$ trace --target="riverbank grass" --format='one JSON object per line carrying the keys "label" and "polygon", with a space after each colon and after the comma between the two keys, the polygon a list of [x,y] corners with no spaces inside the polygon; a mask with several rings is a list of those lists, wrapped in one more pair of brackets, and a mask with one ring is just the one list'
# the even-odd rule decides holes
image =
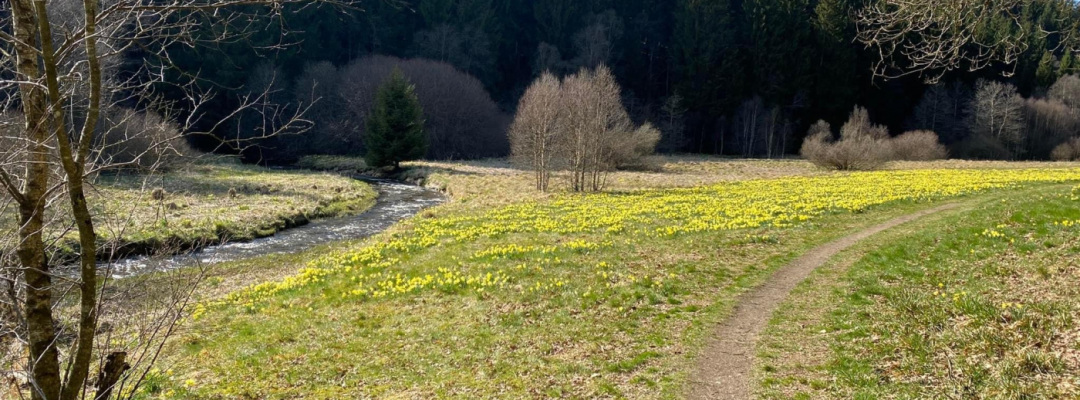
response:
{"label": "riverbank grass", "polygon": [[1034,195],[1014,196],[936,221],[932,227],[911,227],[876,249],[848,257],[849,261],[822,270],[801,286],[773,320],[759,347],[757,373],[761,397],[770,399],[927,398],[1080,398],[1080,263],[1080,187],[1059,186]]}
{"label": "riverbank grass", "polygon": [[[347,177],[318,172],[271,170],[259,167],[228,164],[198,164],[162,174],[146,175],[124,173],[104,175],[98,178],[89,198],[100,239],[111,244],[107,253],[115,256],[174,251],[228,241],[240,241],[271,235],[282,229],[307,223],[311,219],[333,217],[362,212],[374,204],[377,194],[369,185]],[[62,231],[67,215],[54,215],[59,221],[51,235],[59,238],[60,256],[72,254],[77,241],[74,232]],[[15,209],[5,209],[0,215],[4,227],[12,230],[15,225]],[[13,236],[10,230],[0,235],[7,238],[9,246]]]}

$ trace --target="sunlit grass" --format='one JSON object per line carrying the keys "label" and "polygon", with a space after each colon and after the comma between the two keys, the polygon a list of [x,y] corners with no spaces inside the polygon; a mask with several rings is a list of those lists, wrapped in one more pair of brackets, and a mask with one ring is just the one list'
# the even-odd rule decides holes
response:
{"label": "sunlit grass", "polygon": [[172,395],[183,397],[271,398],[412,397],[679,397],[693,355],[707,327],[726,313],[734,296],[809,247],[934,201],[996,189],[1080,179],[1080,169],[950,171],[946,170],[869,173],[728,183],[701,188],[585,195],[562,195],[485,210],[463,207],[413,219],[390,234],[380,236],[355,249],[322,255],[297,275],[251,287],[202,306],[174,348],[169,361],[178,371]]}
{"label": "sunlit grass", "polygon": [[1009,197],[936,222],[934,229],[913,230],[856,261],[845,273],[817,276],[790,300],[790,311],[775,318],[766,340],[759,372],[766,398],[1077,398],[1080,394],[1080,330],[1076,321],[1080,313],[1080,199],[1076,194],[1080,188],[1059,188],[1041,193]]}
{"label": "sunlit grass", "polygon": [[[369,185],[349,178],[330,174],[299,171],[275,171],[256,167],[221,164],[191,166],[184,169],[156,175],[122,174],[104,175],[98,178],[90,195],[97,230],[101,239],[119,247],[119,253],[146,253],[168,248],[175,249],[230,240],[243,240],[270,235],[282,229],[306,223],[309,219],[357,213],[374,204],[376,193]],[[74,232],[67,230],[69,216],[59,211],[49,234],[60,237],[61,252],[67,252],[77,241]],[[16,224],[15,209],[6,209],[0,215],[1,236],[10,239]]]}

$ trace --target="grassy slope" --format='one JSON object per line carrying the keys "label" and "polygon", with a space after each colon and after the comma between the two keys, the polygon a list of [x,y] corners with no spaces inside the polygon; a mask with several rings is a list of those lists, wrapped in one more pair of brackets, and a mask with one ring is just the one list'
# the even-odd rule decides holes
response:
{"label": "grassy slope", "polygon": [[[357,281],[334,280],[279,293],[266,304],[243,305],[210,312],[183,336],[181,356],[172,358],[183,380],[190,379],[201,395],[236,397],[295,397],[416,396],[465,397],[542,396],[587,397],[608,395],[640,398],[680,396],[687,369],[707,328],[729,311],[736,294],[767,276],[768,272],[808,248],[855,230],[926,205],[903,202],[877,207],[865,214],[833,214],[799,227],[685,234],[677,239],[620,237],[607,246],[585,252],[559,248],[537,259],[471,260],[475,252],[510,242],[521,245],[559,243],[558,235],[517,234],[455,244],[410,256],[394,269],[408,275],[434,273],[437,265],[462,266],[470,272],[514,275],[509,284],[502,287],[443,288],[407,296],[392,296],[366,301],[347,296]],[[450,205],[461,213],[477,212],[473,207]],[[455,216],[444,209],[436,213],[440,221]],[[389,241],[387,234],[368,243]],[[600,237],[585,236],[581,239],[598,242]]]}
{"label": "grassy slope", "polygon": [[1078,398],[1080,390],[1080,331],[1076,322],[1080,312],[1080,187],[1059,186],[1049,190],[1011,194],[970,211],[951,213],[888,233],[876,243],[890,243],[875,250],[870,244],[839,257],[831,267],[822,269],[800,287],[771,322],[770,331],[759,345],[758,377],[763,398],[922,398],[933,397],[968,398]]}
{"label": "grassy slope", "polygon": [[[299,171],[273,171],[257,167],[233,165],[195,165],[187,169],[154,176],[128,175],[109,175],[100,177],[89,199],[97,217],[95,223],[102,238],[120,245],[119,253],[146,253],[214,243],[226,240],[243,240],[270,235],[281,229],[305,223],[310,219],[362,212],[373,204],[377,193],[368,185],[350,178],[328,174]],[[14,226],[14,210],[8,209],[0,214],[0,221],[5,228]],[[74,232],[66,232],[61,242],[62,251],[68,251],[76,240]],[[164,189],[164,196],[155,200],[153,193],[157,188]],[[11,238],[9,233],[0,236]]]}

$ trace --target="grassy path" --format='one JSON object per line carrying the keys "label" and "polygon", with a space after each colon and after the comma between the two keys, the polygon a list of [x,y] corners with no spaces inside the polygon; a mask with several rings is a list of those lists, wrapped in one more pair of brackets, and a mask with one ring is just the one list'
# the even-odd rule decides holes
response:
{"label": "grassy path", "polygon": [[1080,393],[1080,331],[1075,322],[1080,313],[1077,255],[1080,251],[1080,202],[1080,188],[1060,185],[982,198],[982,203],[939,214],[881,234],[877,243],[864,242],[839,254],[813,273],[784,300],[757,341],[752,387],[757,397],[765,399],[883,398],[1076,398]]}
{"label": "grassy path", "polygon": [[692,377],[689,399],[744,399],[750,397],[752,381],[753,351],[758,337],[766,327],[772,314],[793,289],[817,268],[839,253],[874,235],[929,215],[957,207],[954,203],[901,216],[815,248],[777,271],[768,282],[741,296],[731,316],[718,326],[698,360],[696,371]]}

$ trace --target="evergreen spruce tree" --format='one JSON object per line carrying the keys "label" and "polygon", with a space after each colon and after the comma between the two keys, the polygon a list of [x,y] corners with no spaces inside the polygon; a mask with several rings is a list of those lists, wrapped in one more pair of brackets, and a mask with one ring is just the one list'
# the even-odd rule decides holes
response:
{"label": "evergreen spruce tree", "polygon": [[1036,73],[1036,78],[1038,86],[1043,88],[1047,88],[1055,82],[1058,77],[1055,68],[1056,59],[1050,51],[1046,51],[1040,61]]}
{"label": "evergreen spruce tree", "polygon": [[392,166],[398,170],[400,162],[418,159],[425,155],[427,147],[427,137],[424,131],[424,122],[422,109],[413,85],[408,81],[400,70],[395,69],[389,78],[377,91],[375,107],[368,119],[365,141],[367,152],[365,158],[369,166],[376,167]]}
{"label": "evergreen spruce tree", "polygon": [[1075,72],[1076,66],[1076,61],[1072,51],[1067,48],[1059,66],[1058,75],[1059,77],[1071,74]]}

